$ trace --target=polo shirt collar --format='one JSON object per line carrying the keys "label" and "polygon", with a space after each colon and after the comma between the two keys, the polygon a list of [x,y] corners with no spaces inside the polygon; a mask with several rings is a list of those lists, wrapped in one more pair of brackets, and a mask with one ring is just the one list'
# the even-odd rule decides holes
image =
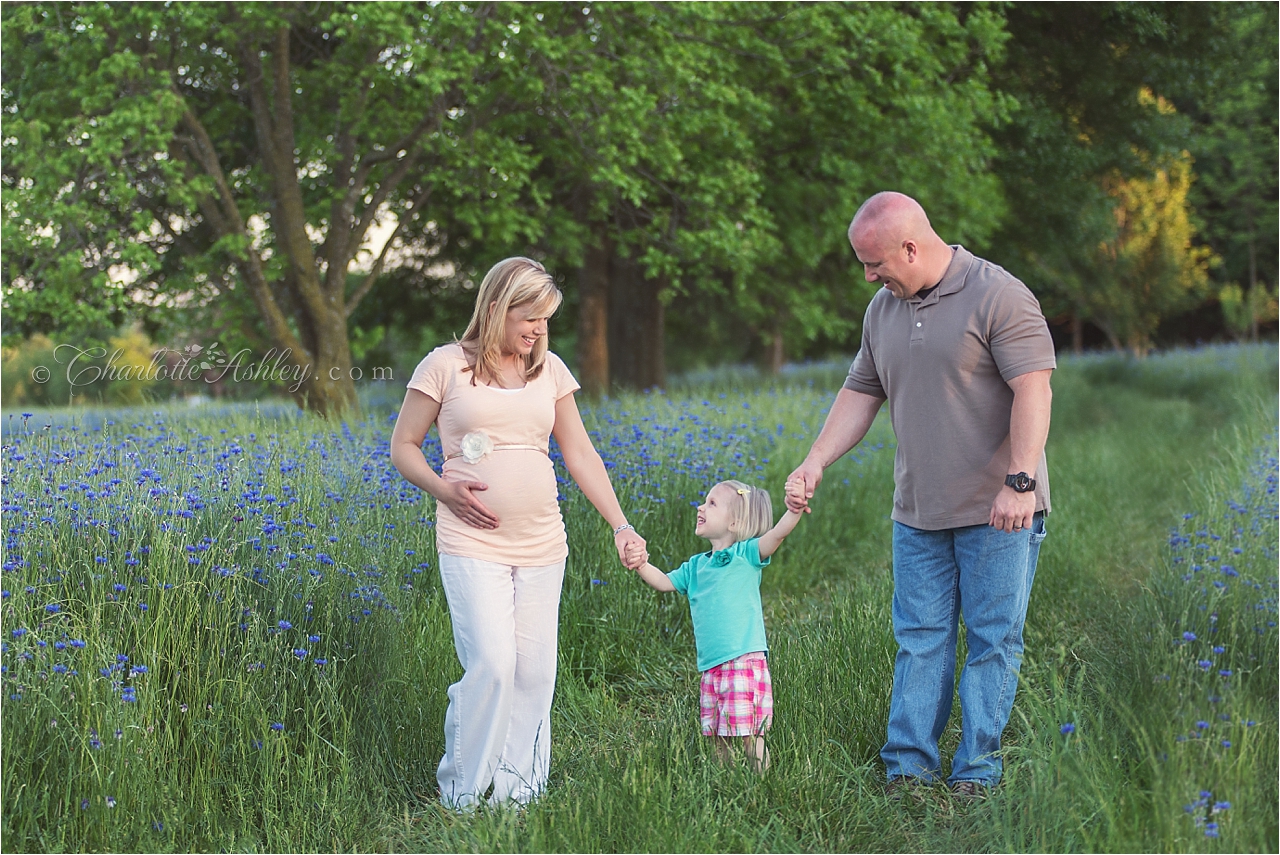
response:
{"label": "polo shirt collar", "polygon": [[964,287],[974,256],[960,244],[952,245],[953,257],[945,273],[933,291],[921,301],[913,297],[910,301],[917,301],[923,304],[933,304],[942,296],[956,293]]}

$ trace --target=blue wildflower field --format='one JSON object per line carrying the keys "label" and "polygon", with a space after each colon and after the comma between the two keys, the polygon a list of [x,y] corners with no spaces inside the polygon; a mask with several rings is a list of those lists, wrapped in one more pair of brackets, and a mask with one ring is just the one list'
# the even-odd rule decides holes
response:
{"label": "blue wildflower field", "polygon": [[[1276,354],[1275,346],[1176,352],[1138,363],[1115,356],[1066,359],[1055,377],[1054,426],[1049,448],[1055,503],[1028,622],[1023,681],[1006,741],[1006,784],[987,802],[961,806],[941,791],[899,804],[882,796],[877,765],[892,672],[888,517],[894,441],[884,413],[864,445],[829,470],[814,507],[771,564],[764,587],[777,705],[773,771],[763,779],[716,764],[697,734],[697,678],[687,606],[677,597],[656,595],[617,562],[605,525],[559,468],[571,553],[562,608],[552,789],[525,813],[447,814],[433,799],[447,685],[460,675],[436,568],[431,500],[398,477],[387,456],[399,391],[368,393],[359,419],[326,422],[278,405],[12,413],[3,424],[2,827],[7,849],[28,851],[363,850],[403,851],[980,850],[1276,851],[1277,545]],[[696,377],[670,391],[583,404],[584,417],[629,516],[666,570],[700,549],[691,511],[711,485],[730,476],[771,488],[779,509],[781,482],[815,437],[844,369],[830,364],[771,381],[728,371]],[[441,452],[431,436],[423,449],[438,468]]]}

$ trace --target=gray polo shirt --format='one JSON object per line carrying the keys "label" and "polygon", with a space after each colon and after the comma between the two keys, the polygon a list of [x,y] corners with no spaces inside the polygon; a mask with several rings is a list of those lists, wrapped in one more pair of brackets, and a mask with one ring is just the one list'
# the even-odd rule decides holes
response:
{"label": "gray polo shirt", "polygon": [[[994,499],[1003,485],[1011,457],[1009,429],[1013,394],[1006,381],[1026,373],[1056,367],[1053,343],[1037,300],[1026,286],[1003,269],[955,245],[952,262],[937,287],[926,297],[901,300],[882,288],[867,307],[860,348],[843,388],[887,399],[897,442],[893,520],[915,528],[936,530],[988,523]],[[1036,471],[1036,510],[1049,511],[1050,501],[1046,461],[1042,456]]]}

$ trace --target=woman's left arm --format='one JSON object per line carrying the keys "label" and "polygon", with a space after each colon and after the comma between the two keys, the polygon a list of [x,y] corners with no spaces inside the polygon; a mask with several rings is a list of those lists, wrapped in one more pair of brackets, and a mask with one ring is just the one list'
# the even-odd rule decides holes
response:
{"label": "woman's left arm", "polygon": [[[581,418],[574,396],[571,392],[557,400],[555,407],[555,422],[552,432],[560,448],[567,468],[583,493],[614,531],[628,524],[601,458],[591,442]],[[627,564],[625,551],[628,544],[637,544],[644,551],[645,541],[633,528],[627,527],[613,535],[621,562],[632,570],[637,568]]]}

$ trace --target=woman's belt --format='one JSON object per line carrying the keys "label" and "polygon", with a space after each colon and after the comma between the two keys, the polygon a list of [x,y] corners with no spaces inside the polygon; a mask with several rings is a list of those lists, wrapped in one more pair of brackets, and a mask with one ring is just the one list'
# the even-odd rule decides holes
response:
{"label": "woman's belt", "polygon": [[541,446],[529,444],[496,444],[478,455],[473,454],[469,456],[461,450],[448,455],[444,458],[446,462],[459,457],[467,457],[467,462],[475,463],[491,452],[510,450],[521,450],[536,451],[545,454],[549,454],[547,448]]}

